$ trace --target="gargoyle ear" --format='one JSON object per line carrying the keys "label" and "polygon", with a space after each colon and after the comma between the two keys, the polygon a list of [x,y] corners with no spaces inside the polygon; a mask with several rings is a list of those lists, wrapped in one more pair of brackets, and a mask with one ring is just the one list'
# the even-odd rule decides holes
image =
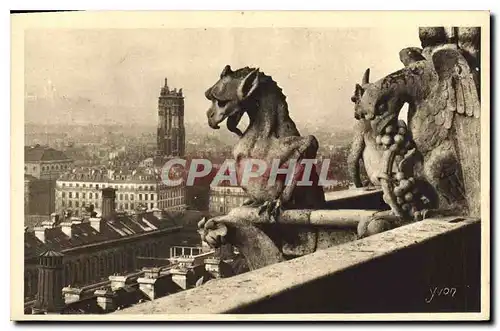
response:
{"label": "gargoyle ear", "polygon": [[256,68],[251,72],[244,78],[243,79],[238,87],[237,92],[237,96],[240,101],[243,100],[247,99],[255,90],[258,86],[259,80],[259,68]]}
{"label": "gargoyle ear", "polygon": [[220,75],[220,78],[222,78],[228,75],[233,73],[232,69],[231,69],[230,65],[226,65]]}
{"label": "gargoyle ear", "polygon": [[359,98],[360,100],[364,92],[364,90],[361,85],[357,84],[356,83],[355,90],[355,96],[353,96],[359,100]]}

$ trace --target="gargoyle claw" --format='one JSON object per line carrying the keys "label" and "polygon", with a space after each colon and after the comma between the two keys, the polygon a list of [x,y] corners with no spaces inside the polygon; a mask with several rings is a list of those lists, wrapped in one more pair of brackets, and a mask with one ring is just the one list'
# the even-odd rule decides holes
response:
{"label": "gargoyle claw", "polygon": [[217,222],[213,219],[206,220],[204,217],[198,224],[198,231],[200,235],[202,240],[206,242],[210,247],[216,248],[226,243],[227,227],[225,224]]}

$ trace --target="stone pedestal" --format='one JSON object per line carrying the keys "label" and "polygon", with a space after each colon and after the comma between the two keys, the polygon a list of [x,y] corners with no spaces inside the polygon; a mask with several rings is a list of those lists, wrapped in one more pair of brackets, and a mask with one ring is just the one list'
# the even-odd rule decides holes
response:
{"label": "stone pedestal", "polygon": [[94,292],[94,293],[97,297],[97,305],[102,308],[105,312],[110,312],[115,310],[116,308],[116,303],[115,301],[116,295],[112,290],[106,289],[99,289]]}
{"label": "stone pedestal", "polygon": [[63,293],[65,303],[68,304],[77,301],[81,300],[82,289],[79,288],[65,287],[62,290],[62,295]]}
{"label": "stone pedestal", "polygon": [[154,278],[138,278],[137,282],[139,283],[139,288],[149,299],[153,300],[157,298],[158,294],[156,290],[156,286],[158,279]]}
{"label": "stone pedestal", "polygon": [[205,266],[205,270],[215,278],[221,278],[221,263],[222,263],[221,259],[216,257],[211,257],[213,258],[208,258],[204,260]]}
{"label": "stone pedestal", "polygon": [[126,284],[128,279],[128,276],[117,275],[113,275],[108,277],[111,283],[110,286],[113,291],[115,291],[121,288],[125,287]]}
{"label": "stone pedestal", "polygon": [[159,277],[161,269],[159,268],[154,267],[152,268],[143,268],[144,274],[144,278],[148,278],[155,279]]}
{"label": "stone pedestal", "polygon": [[190,286],[189,282],[188,281],[188,269],[171,269],[172,281],[176,284],[181,288],[185,290],[186,289]]}
{"label": "stone pedestal", "polygon": [[152,300],[158,297],[157,288],[157,283],[159,276],[160,278],[160,274],[161,268],[143,268],[144,273],[143,277],[136,279],[139,285],[139,289],[147,296]]}

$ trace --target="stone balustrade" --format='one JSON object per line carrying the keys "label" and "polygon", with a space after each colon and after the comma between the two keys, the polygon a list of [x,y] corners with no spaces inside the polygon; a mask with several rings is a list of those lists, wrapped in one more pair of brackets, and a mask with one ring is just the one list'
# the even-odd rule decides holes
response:
{"label": "stone balustrade", "polygon": [[[175,314],[200,314],[251,313],[255,314],[276,313],[347,313],[480,312],[480,272],[481,224],[478,219],[459,217],[428,219],[401,227],[366,238],[342,244],[291,260],[271,265],[229,278],[215,279],[201,286],[130,307],[114,313],[127,315],[119,319],[127,319],[139,314],[155,319],[155,314],[166,314],[175,320]],[[214,264],[209,262],[209,270]]]}

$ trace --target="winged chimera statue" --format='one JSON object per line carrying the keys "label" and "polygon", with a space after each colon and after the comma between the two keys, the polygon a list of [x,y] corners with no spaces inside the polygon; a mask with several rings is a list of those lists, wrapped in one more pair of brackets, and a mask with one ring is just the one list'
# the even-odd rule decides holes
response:
{"label": "winged chimera statue", "polygon": [[[480,135],[480,97],[479,28],[421,28],[420,33],[423,49],[413,47],[401,50],[400,58],[406,67],[370,84],[356,85],[355,106],[355,117],[370,121],[374,131],[378,133],[377,142],[384,146],[383,172],[379,175],[384,192],[384,200],[391,206],[392,212],[360,225],[361,235],[368,235],[388,229],[403,221],[419,220],[434,215],[459,215],[480,216]],[[399,112],[405,103],[409,104],[407,124],[398,120]],[[403,157],[395,164],[396,156]]]}

